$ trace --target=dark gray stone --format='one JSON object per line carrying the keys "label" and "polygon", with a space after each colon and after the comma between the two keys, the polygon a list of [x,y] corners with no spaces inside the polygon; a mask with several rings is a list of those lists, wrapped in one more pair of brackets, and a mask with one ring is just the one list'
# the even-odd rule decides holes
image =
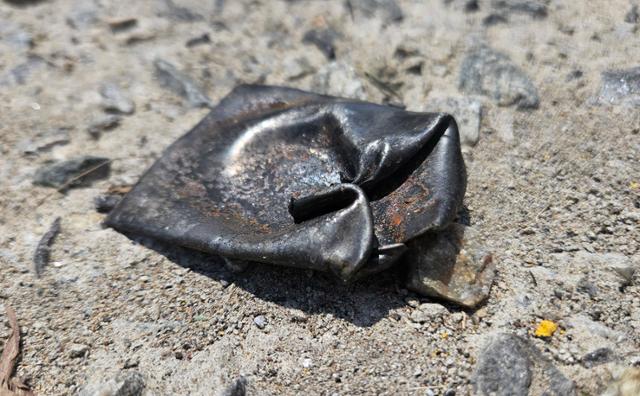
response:
{"label": "dark gray stone", "polygon": [[542,395],[575,396],[575,384],[564,376],[532,345],[525,339],[514,334],[502,333],[492,337],[481,352],[472,379],[475,392],[479,395],[506,396],[517,395],[533,395],[543,389]]}
{"label": "dark gray stone", "polygon": [[135,110],[135,103],[121,90],[119,86],[113,83],[104,83],[100,89],[100,93],[103,99],[102,104],[103,107],[106,111],[123,114],[133,114]]}
{"label": "dark gray stone", "polygon": [[635,106],[640,106],[640,66],[632,68],[617,70],[610,70],[602,72],[601,77],[601,84],[600,91],[598,95],[597,102],[601,104],[629,104]]}
{"label": "dark gray stone", "polygon": [[22,85],[26,83],[29,76],[33,74],[36,71],[46,66],[47,62],[41,57],[37,55],[30,54],[24,62],[16,66],[3,75],[0,75],[0,87],[5,86]]}
{"label": "dark gray stone", "polygon": [[194,47],[200,45],[207,44],[211,43],[211,39],[208,33],[204,33],[200,35],[192,38],[188,40],[184,45],[188,48]]}
{"label": "dark gray stone", "polygon": [[335,59],[335,51],[334,42],[338,37],[338,33],[334,30],[330,28],[324,29],[313,29],[304,34],[303,43],[315,45],[329,60]]}
{"label": "dark gray stone", "polygon": [[547,6],[544,1],[526,0],[493,0],[492,5],[493,9],[508,15],[511,14],[523,14],[538,19],[546,18],[548,14]]}
{"label": "dark gray stone", "polygon": [[164,0],[164,9],[160,13],[161,16],[165,17],[178,22],[194,22],[203,20],[205,18],[203,16],[197,13],[186,7],[176,5],[173,0]]}
{"label": "dark gray stone", "polygon": [[222,396],[246,396],[246,388],[247,382],[245,378],[241,376],[241,377],[236,380],[228,387],[223,391]]}
{"label": "dark gray stone", "polygon": [[502,23],[507,23],[508,21],[506,17],[506,16],[496,13],[492,13],[488,15],[483,19],[483,25],[486,26],[493,26]]}
{"label": "dark gray stone", "polygon": [[181,72],[174,66],[170,63],[161,59],[155,59],[154,64],[157,78],[161,85],[169,89],[175,93],[185,98],[191,106],[198,107],[213,107],[213,103],[191,78]]}
{"label": "dark gray stone", "polygon": [[67,16],[66,21],[68,25],[74,29],[83,30],[90,28],[96,24],[99,20],[100,11],[94,0],[76,0],[73,5],[70,12]]}
{"label": "dark gray stone", "polygon": [[26,51],[33,48],[34,44],[33,37],[31,33],[24,29],[19,25],[13,22],[9,19],[0,18],[0,39],[4,41],[12,47],[12,49],[19,51]]}
{"label": "dark gray stone", "polygon": [[25,154],[35,154],[49,151],[54,147],[60,145],[60,146],[68,144],[70,141],[70,135],[71,127],[60,127],[56,128],[48,129],[38,133],[34,136],[20,141],[17,146]]}
{"label": "dark gray stone", "polygon": [[70,345],[69,345],[67,349],[68,356],[72,358],[81,358],[85,356],[88,352],[89,351],[89,347],[87,345],[74,343]]}
{"label": "dark gray stone", "polygon": [[581,359],[581,363],[584,367],[589,368],[609,362],[613,360],[614,354],[612,350],[608,348],[599,348],[595,350],[584,355]]}
{"label": "dark gray stone", "polygon": [[97,212],[102,213],[108,213],[119,203],[122,198],[122,196],[114,194],[103,194],[105,195],[100,195],[94,198],[94,205]]}
{"label": "dark gray stone", "polygon": [[37,170],[34,177],[34,184],[43,186],[56,188],[85,186],[90,184],[95,181],[108,178],[110,171],[110,161],[108,158],[91,156],[85,156],[64,161],[46,164]]}
{"label": "dark gray stone", "polygon": [[115,128],[119,125],[121,121],[121,116],[110,114],[99,117],[90,123],[87,129],[88,133],[95,139],[100,138],[102,132],[108,131]]}
{"label": "dark gray stone", "polygon": [[530,360],[526,350],[526,341],[514,335],[502,334],[492,339],[486,346],[479,357],[474,376],[476,391],[481,394],[512,395],[526,395],[531,384],[533,364]]}
{"label": "dark gray stone", "polygon": [[352,13],[357,13],[367,18],[371,18],[377,16],[381,17],[385,24],[398,23],[402,21],[404,17],[401,7],[397,4],[395,0],[347,0],[346,3]]}
{"label": "dark gray stone", "polygon": [[78,396],[141,396],[146,385],[145,384],[144,378],[140,373],[133,371],[124,371],[119,373],[116,377],[103,382],[92,383],[85,386],[78,392]]}
{"label": "dark gray stone", "polygon": [[474,12],[479,11],[480,7],[479,6],[478,0],[467,0],[465,3],[464,8],[465,12]]}
{"label": "dark gray stone", "polygon": [[640,20],[640,14],[638,5],[633,5],[631,9],[629,11],[625,16],[625,22],[630,23],[637,24]]}
{"label": "dark gray stone", "polygon": [[589,297],[593,299],[597,295],[599,291],[596,285],[592,282],[586,277],[582,277],[579,281],[576,287],[576,291],[589,295]]}
{"label": "dark gray stone", "polygon": [[44,2],[46,0],[5,0],[6,3],[16,6],[24,7],[25,6],[36,5],[36,4]]}
{"label": "dark gray stone", "polygon": [[116,380],[121,384],[113,396],[140,396],[145,388],[145,384],[143,376],[137,372],[126,372],[119,374]]}
{"label": "dark gray stone", "polygon": [[505,55],[492,49],[485,45],[479,45],[471,50],[466,56],[462,63],[459,79],[459,88],[464,93],[486,95],[502,106],[510,106],[515,105],[519,109],[528,109],[537,108],[539,104],[539,98],[537,90],[527,75],[519,68]]}

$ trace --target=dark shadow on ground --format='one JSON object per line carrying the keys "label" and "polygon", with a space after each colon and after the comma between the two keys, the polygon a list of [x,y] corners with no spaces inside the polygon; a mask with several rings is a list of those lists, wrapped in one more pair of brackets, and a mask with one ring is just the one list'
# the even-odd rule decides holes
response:
{"label": "dark shadow on ground", "polygon": [[389,316],[389,311],[406,305],[405,298],[414,294],[403,289],[401,270],[393,269],[348,284],[344,284],[331,274],[258,263],[253,264],[246,270],[240,273],[232,272],[226,268],[221,257],[171,245],[144,237],[129,236],[132,240],[163,255],[174,263],[215,280],[232,283],[259,298],[285,307],[299,309],[309,314],[325,313],[346,320],[360,327],[368,327]]}

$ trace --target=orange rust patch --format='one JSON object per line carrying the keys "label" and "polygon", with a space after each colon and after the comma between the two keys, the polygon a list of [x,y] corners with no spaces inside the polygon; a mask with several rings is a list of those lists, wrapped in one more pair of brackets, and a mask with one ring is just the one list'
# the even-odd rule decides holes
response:
{"label": "orange rust patch", "polygon": [[400,225],[403,219],[400,213],[395,212],[391,217],[392,224],[396,226]]}

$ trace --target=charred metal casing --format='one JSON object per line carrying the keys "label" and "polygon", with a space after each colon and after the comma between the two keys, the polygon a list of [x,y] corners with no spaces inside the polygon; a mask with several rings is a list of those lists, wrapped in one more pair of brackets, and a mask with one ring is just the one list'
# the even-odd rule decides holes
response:
{"label": "charred metal casing", "polygon": [[106,224],[120,231],[150,236],[175,244],[223,256],[232,263],[261,262],[332,272],[344,280],[380,271],[394,264],[417,238],[445,229],[454,221],[465,194],[466,177],[456,122],[450,115],[439,113],[420,113],[354,100],[320,95],[283,87],[244,85],[236,88],[195,127],[168,148],[106,219]]}

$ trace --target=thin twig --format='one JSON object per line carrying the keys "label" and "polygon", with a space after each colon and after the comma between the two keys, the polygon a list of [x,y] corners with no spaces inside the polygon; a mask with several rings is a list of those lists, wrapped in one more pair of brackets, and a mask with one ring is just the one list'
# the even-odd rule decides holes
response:
{"label": "thin twig", "polygon": [[371,73],[365,72],[365,77],[377,88],[386,94],[394,97],[402,103],[402,98],[399,93],[395,89],[391,87],[389,83],[383,81],[376,77]]}
{"label": "thin twig", "polygon": [[52,193],[48,194],[40,200],[36,206],[38,208],[45,202],[55,194],[63,191],[70,187],[74,183],[80,179],[94,172],[104,166],[114,161],[114,159],[109,159],[87,170],[72,178],[57,188]]}
{"label": "thin twig", "polygon": [[16,378],[12,378],[14,373],[20,351],[20,332],[15,311],[9,306],[5,304],[5,312],[11,328],[11,334],[5,343],[2,354],[0,357],[0,396],[34,396],[33,392],[30,391],[28,387]]}
{"label": "thin twig", "polygon": [[40,276],[49,262],[51,246],[60,231],[60,226],[61,218],[57,217],[53,222],[48,231],[43,235],[36,248],[33,259],[34,266],[34,270],[36,277],[40,277]]}

